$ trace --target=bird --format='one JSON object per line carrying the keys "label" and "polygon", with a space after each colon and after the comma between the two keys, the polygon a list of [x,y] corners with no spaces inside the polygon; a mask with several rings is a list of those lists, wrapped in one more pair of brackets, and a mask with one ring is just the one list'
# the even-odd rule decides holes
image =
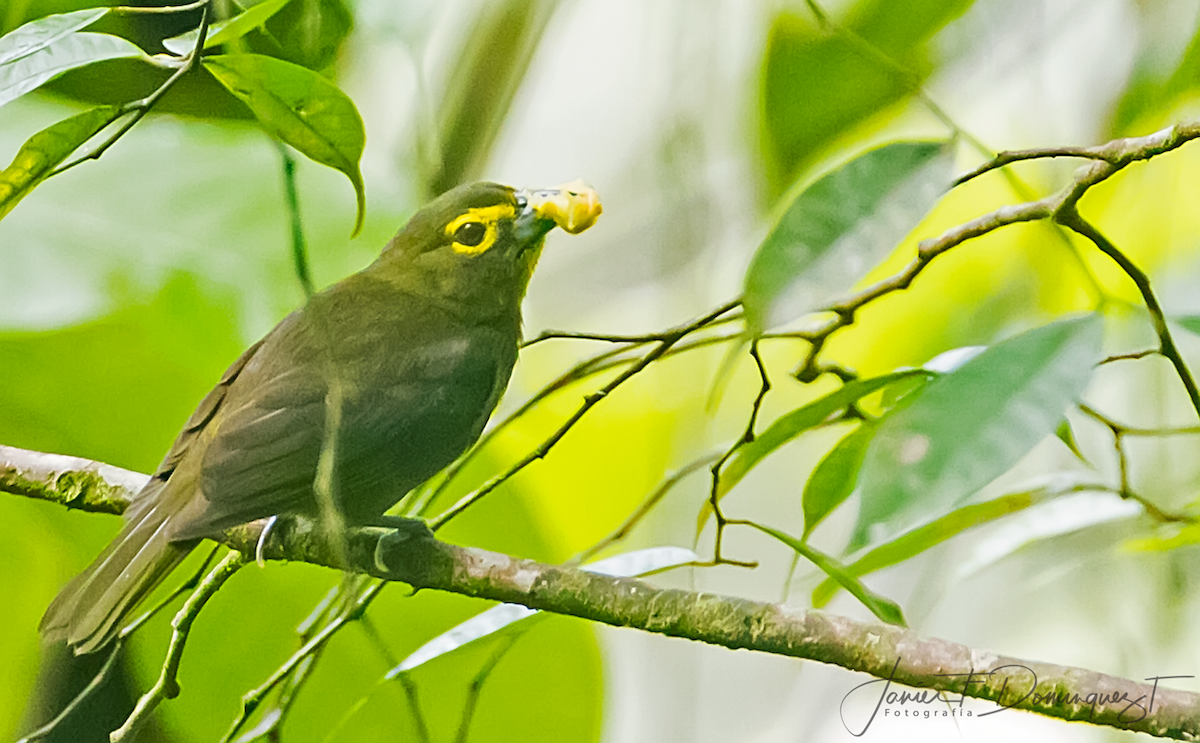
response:
{"label": "bird", "polygon": [[[477,440],[509,381],[521,340],[521,304],[546,236],[556,225],[572,235],[590,227],[603,210],[595,191],[578,181],[552,189],[522,189],[486,182],[460,186],[441,195],[416,212],[369,266],[317,293],[238,357],[196,408],[144,488],[132,499],[120,534],[50,604],[39,626],[46,642],[65,641],[78,655],[99,651],[114,640],[133,611],[201,541],[231,527],[266,518],[297,516],[345,526],[384,524],[385,511],[464,452]],[[324,487],[314,487],[320,471],[330,473]]]}

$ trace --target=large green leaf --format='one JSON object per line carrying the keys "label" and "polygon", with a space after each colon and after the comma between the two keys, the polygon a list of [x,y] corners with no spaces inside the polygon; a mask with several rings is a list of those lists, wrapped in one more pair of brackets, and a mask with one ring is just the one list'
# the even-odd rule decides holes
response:
{"label": "large green leaf", "polygon": [[70,70],[103,60],[125,57],[143,56],[144,52],[134,44],[122,38],[106,34],[79,31],[107,14],[108,8],[93,8],[62,14],[51,15],[26,24],[0,38],[0,105],[7,103]]}
{"label": "large green leaf", "polygon": [[59,165],[85,142],[121,115],[118,107],[107,106],[92,109],[63,120],[34,135],[23,145],[10,165],[0,173],[0,220],[6,215]]}
{"label": "large green leaf", "polygon": [[1095,314],[1049,324],[1026,332],[991,347],[957,369],[931,382],[919,397],[882,418],[860,475],[861,509],[851,548],[863,547],[870,537],[881,540],[941,515],[1005,472],[1037,443],[1054,432],[1067,407],[1079,398],[1100,356],[1101,320]]}
{"label": "large green leaf", "polygon": [[850,288],[863,273],[884,258],[912,230],[948,188],[952,179],[953,153],[951,144],[936,142],[898,142],[869,151],[834,170],[792,196],[782,216],[757,251],[746,274],[743,298],[748,328],[753,332],[794,319]]}
{"label": "large green leaf", "polygon": [[249,107],[264,128],[311,159],[340,171],[350,179],[356,193],[357,207],[354,235],[360,230],[365,214],[365,192],[359,163],[365,144],[365,130],[360,114],[351,99],[329,80],[306,68],[274,58],[255,54],[205,56],[204,66],[216,79]]}
{"label": "large green leaf", "polygon": [[[262,25],[292,0],[264,0],[264,1],[227,20],[213,24],[206,35],[204,49],[208,49],[235,41]],[[194,49],[199,35],[199,28],[162,41],[163,46],[178,55],[186,55]]]}

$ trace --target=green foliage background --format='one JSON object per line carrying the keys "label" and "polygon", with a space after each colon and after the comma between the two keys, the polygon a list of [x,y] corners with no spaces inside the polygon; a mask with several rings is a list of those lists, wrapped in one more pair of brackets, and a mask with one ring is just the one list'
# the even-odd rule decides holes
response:
{"label": "green foliage background", "polygon": [[[1094,142],[1148,132],[1200,111],[1200,2],[1077,4],[1069,13],[1052,0],[850,1],[825,9],[853,37],[824,30],[805,2],[416,2],[294,0],[249,47],[320,70],[349,92],[367,120],[367,223],[353,241],[354,195],[342,175],[303,161],[299,171],[303,217],[318,287],[365,265],[428,193],[478,176],[531,187],[584,177],[606,201],[599,226],[578,238],[553,237],[527,301],[527,325],[635,334],[677,323],[733,296],[785,193],[870,145],[903,137],[946,139],[947,127],[915,93],[920,83],[956,123],[994,148]],[[234,356],[304,298],[292,267],[279,155],[237,102],[209,80],[189,81],[104,157],[46,182],[0,223],[0,443],[92,458],[139,471],[152,469],[193,406]],[[470,740],[662,740],[799,739],[802,731],[837,741],[844,732],[826,707],[858,681],[793,663],[596,630],[576,620],[548,616],[529,627],[485,684]],[[1114,547],[1154,529],[1129,517],[1071,530],[1062,514],[1045,511],[1024,532],[1050,535],[969,576],[957,577],[971,545],[954,542],[883,576],[871,586],[902,602],[914,627],[971,644],[1138,677],[1195,667],[1200,640],[1183,622],[1197,575],[1193,550],[1129,554]],[[740,359],[714,395],[726,351],[718,347],[660,363],[607,401],[549,457],[446,529],[447,539],[559,562],[607,534],[668,471],[737,436],[758,383],[751,363]],[[866,308],[854,328],[832,340],[827,355],[867,376],[922,363],[950,348],[998,340],[1098,302],[1084,266],[1108,293],[1136,304],[1134,287],[1093,251],[1071,252],[1046,224],[995,232],[937,261],[913,288]],[[229,726],[241,693],[260,682],[295,648],[293,629],[338,577],[307,565],[245,569],[203,614],[184,661],[183,695],[161,708],[161,734],[180,741],[213,740]],[[117,528],[116,520],[0,497],[0,667],[10,671],[0,693],[0,737],[22,731],[39,661],[36,621],[61,584],[88,562]],[[1186,148],[1123,173],[1088,196],[1086,211],[1154,277],[1173,315],[1198,313],[1200,154]],[[415,726],[400,686],[377,683],[392,663],[354,627],[335,640],[286,727],[287,740],[407,740]],[[117,60],[69,74],[45,90],[0,108],[0,153],[14,153],[31,134],[93,102],[116,102],[145,94],[165,74],[134,60]],[[726,509],[802,533],[800,494],[811,469],[845,432],[826,429],[755,472],[726,499]],[[764,562],[754,574],[730,568],[661,578],[740,595],[775,598],[786,584],[802,599],[825,575],[804,566],[789,585],[787,550],[748,530],[729,534],[728,551]],[[481,609],[478,601],[391,589],[369,614],[395,659]],[[434,740],[453,740],[470,681],[498,644],[494,639],[430,663],[413,676]],[[1190,420],[1164,365],[1146,361],[1132,380],[1101,373],[1088,395],[1146,425]],[[863,284],[893,273],[911,257],[915,241],[1027,196],[996,174],[952,192]],[[1143,452],[1134,472],[1139,489],[1165,507],[1186,508],[1195,498],[1194,439]],[[455,491],[461,493],[529,450],[578,405],[571,393],[554,398],[484,452]],[[620,549],[666,544],[691,546],[707,483],[700,477],[687,480]],[[803,350],[780,342],[762,349],[777,384],[762,414],[767,422],[833,388],[827,379],[805,386],[787,377]],[[588,350],[563,341],[526,352],[505,405],[510,408]],[[135,640],[133,673],[143,689],[156,673],[167,630],[160,620]],[[10,0],[0,11],[0,33],[33,18],[85,6],[72,0]],[[1015,169],[1037,195],[1057,190],[1076,164],[1053,162]],[[1107,319],[1111,351],[1144,345],[1148,338],[1133,311]],[[141,42],[175,33],[108,19],[104,29]],[[1032,466],[1067,467],[1071,456],[1052,442],[1031,454]],[[823,549],[844,547],[854,517],[833,517]],[[1082,445],[1103,460],[1103,433],[1083,429]],[[832,610],[865,616],[863,608],[842,596]],[[1185,355],[1200,361],[1200,339],[1184,337]],[[981,159],[963,144],[959,172]],[[1016,721],[1006,734],[1051,730]]]}

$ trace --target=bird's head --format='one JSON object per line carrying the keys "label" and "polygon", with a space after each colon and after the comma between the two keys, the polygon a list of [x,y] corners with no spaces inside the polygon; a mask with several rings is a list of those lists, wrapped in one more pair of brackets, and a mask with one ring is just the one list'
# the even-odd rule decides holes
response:
{"label": "bird's head", "polygon": [[379,260],[407,289],[450,304],[467,304],[478,310],[513,310],[518,308],[547,234],[557,225],[573,235],[590,227],[602,211],[596,192],[579,181],[555,188],[519,190],[494,183],[478,183],[461,186],[443,194],[416,213],[387,246]]}

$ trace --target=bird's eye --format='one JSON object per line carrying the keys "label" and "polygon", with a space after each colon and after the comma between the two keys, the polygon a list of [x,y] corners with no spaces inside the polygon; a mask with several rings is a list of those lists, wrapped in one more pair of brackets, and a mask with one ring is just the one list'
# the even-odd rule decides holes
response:
{"label": "bird's eye", "polygon": [[474,247],[480,245],[483,241],[486,235],[487,230],[484,224],[480,222],[465,222],[454,231],[454,238],[457,243],[467,247]]}

